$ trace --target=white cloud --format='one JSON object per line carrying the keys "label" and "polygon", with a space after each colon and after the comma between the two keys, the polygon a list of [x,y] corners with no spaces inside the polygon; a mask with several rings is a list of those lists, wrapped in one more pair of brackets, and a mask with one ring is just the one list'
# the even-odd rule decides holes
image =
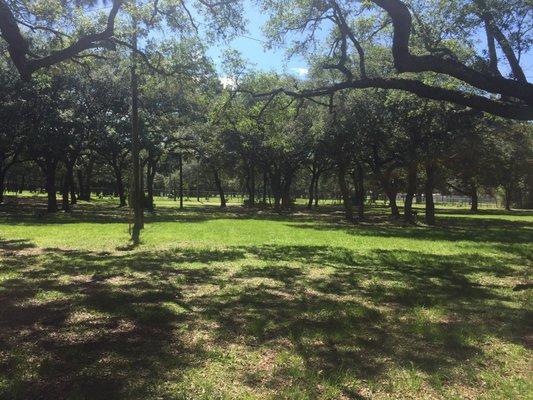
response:
{"label": "white cloud", "polygon": [[305,76],[307,75],[309,71],[308,68],[296,67],[292,68],[291,67],[291,71],[293,71],[301,77]]}
{"label": "white cloud", "polygon": [[219,79],[221,83],[224,88],[228,88],[228,87],[232,89],[236,87],[236,81],[234,78],[226,76],[223,76],[219,78]]}

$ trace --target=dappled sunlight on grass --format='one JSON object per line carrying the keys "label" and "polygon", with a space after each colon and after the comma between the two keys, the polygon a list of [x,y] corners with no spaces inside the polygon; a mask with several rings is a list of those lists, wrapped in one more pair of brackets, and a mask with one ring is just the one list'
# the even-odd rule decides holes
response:
{"label": "dappled sunlight on grass", "polygon": [[[531,219],[492,220],[447,215],[440,228],[404,227],[379,220],[349,227],[335,213],[286,215],[230,210],[218,216],[217,211],[196,209],[148,218],[143,244],[135,250],[117,250],[123,234],[113,231],[115,225],[89,222],[91,216],[60,216],[49,224],[29,215],[23,224],[12,224],[13,215],[2,215],[0,250],[0,398],[180,399],[199,398],[307,398],[311,399],[420,398],[526,398],[531,391],[531,290],[512,290],[520,283],[531,282]],[[90,224],[94,241],[85,242],[82,225]],[[57,227],[58,238],[48,238],[41,228]],[[67,247],[59,245],[63,237],[70,237]]]}

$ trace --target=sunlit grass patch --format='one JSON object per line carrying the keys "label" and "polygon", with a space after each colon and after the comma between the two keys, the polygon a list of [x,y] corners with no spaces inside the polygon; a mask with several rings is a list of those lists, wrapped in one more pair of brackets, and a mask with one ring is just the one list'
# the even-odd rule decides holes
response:
{"label": "sunlit grass patch", "polygon": [[210,206],[199,208],[189,202],[184,212],[177,211],[171,199],[157,205],[157,214],[147,216],[142,245],[135,249],[128,248],[124,214],[107,200],[80,205],[72,214],[40,219],[30,214],[18,219],[0,210],[0,370],[0,398],[48,398],[207,399],[355,399],[527,398],[531,392],[532,290],[518,286],[532,281],[532,217],[492,212],[473,217],[461,210],[444,210],[440,227],[404,227],[387,221],[350,225],[340,221],[335,209],[325,208],[313,215],[301,209],[292,215],[280,215],[264,210],[256,212],[231,205],[226,212]]}

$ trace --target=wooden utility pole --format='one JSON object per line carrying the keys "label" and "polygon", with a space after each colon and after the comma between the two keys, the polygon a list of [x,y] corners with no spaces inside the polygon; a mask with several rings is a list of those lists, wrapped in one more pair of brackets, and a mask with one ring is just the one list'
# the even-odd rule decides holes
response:
{"label": "wooden utility pole", "polygon": [[140,180],[141,176],[139,155],[140,151],[139,125],[138,108],[138,81],[136,68],[137,60],[137,22],[134,20],[133,26],[134,30],[132,40],[131,69],[131,122],[132,156],[132,187],[131,200],[133,211],[133,225],[131,238],[134,245],[138,244],[140,240],[140,231],[143,226],[143,218],[142,197]]}

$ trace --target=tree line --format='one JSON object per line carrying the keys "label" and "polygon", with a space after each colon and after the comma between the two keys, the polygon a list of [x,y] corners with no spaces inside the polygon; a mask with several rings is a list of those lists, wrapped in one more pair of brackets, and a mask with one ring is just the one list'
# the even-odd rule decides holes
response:
{"label": "tree line", "polygon": [[[380,196],[386,198],[392,217],[414,222],[413,201],[425,194],[427,224],[436,223],[432,193],[451,191],[469,196],[476,212],[479,193],[503,192],[506,207],[532,207],[531,129],[533,86],[528,82],[520,61],[533,45],[532,10],[527,0],[482,0],[418,1],[380,0],[359,2],[290,0],[261,1],[258,5],[269,18],[264,30],[268,45],[287,45],[289,53],[305,57],[311,67],[307,78],[253,70],[236,52],[228,52],[216,68],[206,51],[216,40],[226,40],[245,32],[242,3],[235,1],[126,0],[69,2],[0,0],[1,63],[0,194],[4,191],[6,177],[21,182],[27,173],[41,173],[47,195],[47,210],[54,213],[59,207],[68,212],[77,199],[89,199],[94,182],[113,183],[120,207],[130,204],[135,214],[134,239],[137,243],[144,208],[152,212],[155,180],[178,181],[178,198],[183,199],[183,171],[194,165],[216,189],[224,208],[227,187],[240,188],[247,192],[246,206],[253,207],[271,197],[274,209],[290,209],[296,188],[307,182],[310,208],[322,184],[339,191],[348,221],[364,218],[366,201]],[[396,203],[397,193],[406,194],[402,212]]]}
{"label": "tree line", "polygon": [[[479,194],[503,192],[506,206],[531,207],[531,190],[528,164],[531,160],[531,125],[472,112],[450,104],[420,98],[410,94],[379,89],[368,89],[335,94],[324,104],[283,95],[266,98],[253,95],[276,87],[309,84],[287,75],[253,72],[240,76],[240,91],[231,86],[223,86],[212,69],[200,83],[195,75],[187,77],[196,85],[187,84],[184,77],[169,77],[163,81],[147,73],[140,79],[140,162],[142,177],[143,207],[149,211],[154,211],[154,182],[169,186],[177,198],[183,198],[183,170],[194,170],[196,175],[188,173],[187,183],[196,187],[199,179],[218,193],[222,208],[226,205],[225,193],[228,189],[246,192],[245,206],[265,205],[272,197],[272,207],[277,210],[292,209],[295,194],[301,194],[303,185],[307,185],[308,207],[315,205],[319,182],[340,192],[347,220],[364,219],[365,204],[378,198],[386,199],[392,217],[414,222],[413,202],[422,193],[425,200],[425,219],[428,224],[435,224],[434,193],[460,193],[470,197],[472,210],[476,212]],[[2,71],[2,118],[0,166],[0,194],[4,191],[5,178],[18,182],[40,174],[47,194],[47,210],[54,213],[59,208],[68,212],[78,199],[90,200],[92,188],[111,183],[119,207],[127,206],[131,185],[131,138],[128,57],[118,58],[112,67],[106,62],[95,63],[89,72],[76,65],[60,74],[41,74],[30,82],[21,81],[6,63]],[[406,194],[402,213],[396,201],[399,193]]]}

